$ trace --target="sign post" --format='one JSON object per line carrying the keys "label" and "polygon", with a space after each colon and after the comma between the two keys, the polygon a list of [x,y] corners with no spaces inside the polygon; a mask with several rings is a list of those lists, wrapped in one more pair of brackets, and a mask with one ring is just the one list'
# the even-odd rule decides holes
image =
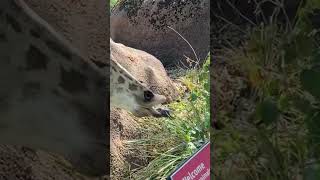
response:
{"label": "sign post", "polygon": [[210,141],[203,146],[191,157],[176,170],[167,178],[170,180],[210,180]]}

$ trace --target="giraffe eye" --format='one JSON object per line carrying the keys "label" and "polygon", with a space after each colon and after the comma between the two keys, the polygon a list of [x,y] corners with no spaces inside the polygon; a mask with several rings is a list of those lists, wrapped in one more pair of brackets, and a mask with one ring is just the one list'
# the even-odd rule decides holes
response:
{"label": "giraffe eye", "polygon": [[147,90],[148,91],[144,91],[144,100],[146,101],[150,101],[154,96],[154,95],[151,91]]}

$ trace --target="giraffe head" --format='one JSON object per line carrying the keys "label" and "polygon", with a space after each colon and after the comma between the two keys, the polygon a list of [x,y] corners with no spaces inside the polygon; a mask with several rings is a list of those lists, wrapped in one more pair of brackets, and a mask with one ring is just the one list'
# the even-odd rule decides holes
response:
{"label": "giraffe head", "polygon": [[125,69],[117,62],[113,58],[111,54],[111,63],[110,61],[111,66],[110,87],[110,96],[111,106],[118,107],[130,111],[134,115],[138,117],[151,116],[158,117],[162,116],[161,112],[154,109],[154,107],[167,101],[166,97],[162,95],[157,94],[153,92],[146,86],[137,80]]}

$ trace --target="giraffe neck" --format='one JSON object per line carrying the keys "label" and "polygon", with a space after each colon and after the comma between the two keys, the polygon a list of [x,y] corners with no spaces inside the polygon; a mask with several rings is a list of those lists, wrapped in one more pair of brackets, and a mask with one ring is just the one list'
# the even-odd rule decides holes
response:
{"label": "giraffe neck", "polygon": [[131,111],[135,108],[135,104],[134,91],[130,90],[130,86],[134,86],[138,88],[139,86],[140,91],[143,91],[143,86],[136,80],[134,78],[130,73],[117,62],[111,59],[110,64],[111,68],[110,85],[110,104],[112,107],[116,107],[124,109]]}
{"label": "giraffe neck", "polygon": [[[82,172],[102,175],[107,167],[104,161],[104,151],[107,147],[106,142],[106,124],[105,120],[106,98],[106,78],[95,64],[88,61],[47,23],[36,14],[21,0],[0,0],[0,85],[6,88],[0,88],[0,143],[11,145],[21,145],[58,153],[68,158],[75,167]],[[84,154],[96,162],[92,163],[83,158]]]}

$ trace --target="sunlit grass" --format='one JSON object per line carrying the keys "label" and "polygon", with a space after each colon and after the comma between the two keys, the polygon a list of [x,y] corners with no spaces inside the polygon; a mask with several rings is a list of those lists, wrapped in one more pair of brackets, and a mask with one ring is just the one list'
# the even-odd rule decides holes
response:
{"label": "sunlit grass", "polygon": [[117,2],[119,0],[110,0],[110,8],[114,7],[114,6]]}
{"label": "sunlit grass", "polygon": [[151,160],[146,167],[131,170],[130,174],[130,178],[135,179],[164,179],[169,176],[176,167],[190,156],[200,147],[209,140],[210,116],[209,76],[209,70],[210,58],[209,56],[205,63],[201,69],[189,69],[185,76],[179,79],[189,88],[189,94],[175,102],[169,104],[169,108],[173,110],[172,118],[164,118],[160,119],[146,118],[140,120],[141,130],[145,135],[143,139],[127,141],[126,145],[128,149],[139,149],[139,151],[144,151],[145,153]]}

